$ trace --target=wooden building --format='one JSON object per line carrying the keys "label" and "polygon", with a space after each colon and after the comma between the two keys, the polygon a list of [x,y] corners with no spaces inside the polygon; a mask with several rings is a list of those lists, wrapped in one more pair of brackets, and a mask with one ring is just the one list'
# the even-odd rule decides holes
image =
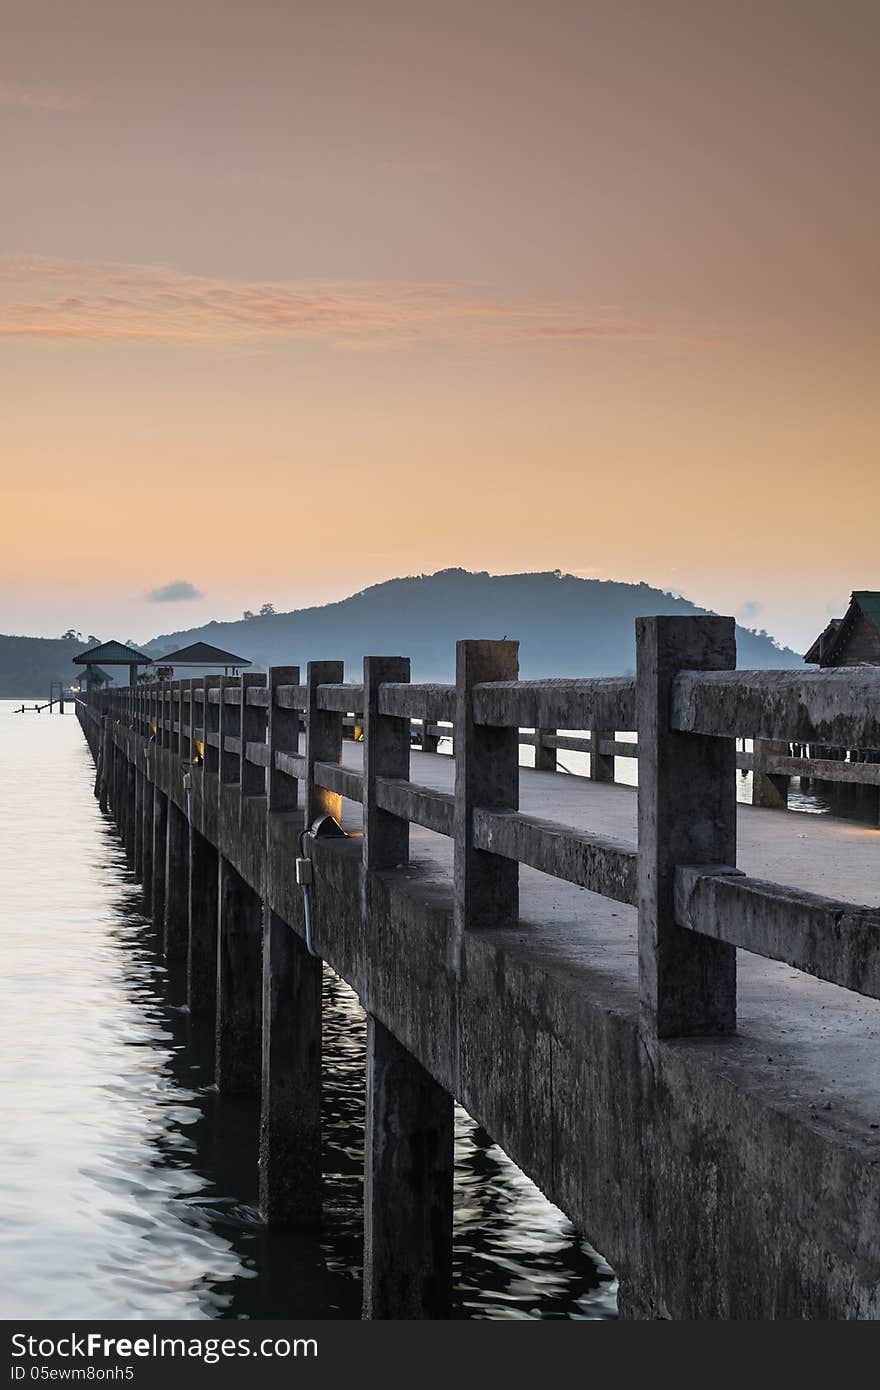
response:
{"label": "wooden building", "polygon": [[880,591],[854,591],[847,611],[843,618],[833,619],[816,639],[803,658],[805,662],[823,667],[843,667],[869,664],[880,665]]}

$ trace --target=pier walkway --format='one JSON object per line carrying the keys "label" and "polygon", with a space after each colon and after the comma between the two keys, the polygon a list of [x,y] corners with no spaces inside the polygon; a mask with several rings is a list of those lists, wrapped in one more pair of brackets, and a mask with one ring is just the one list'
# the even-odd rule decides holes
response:
{"label": "pier walkway", "polygon": [[[830,817],[736,805],[737,739],[754,738],[763,769],[796,767],[801,746],[871,750],[880,747],[880,671],[736,672],[732,620],[709,618],[639,620],[636,679],[518,681],[515,642],[459,642],[455,686],[412,686],[404,658],[366,658],[363,684],[345,684],[340,662],[310,662],[304,684],[298,668],[106,692],[77,708],[98,765],[96,793],[114,815],[170,957],[187,961],[190,1010],[216,1018],[218,1087],[261,1094],[260,1190],[264,1218],[273,1225],[311,1225],[320,1219],[320,962],[305,949],[306,912],[315,949],[358,993],[368,1017],[365,1201],[365,1317],[443,1317],[449,1310],[454,1095],[618,1269],[624,1317],[878,1318],[880,1310],[880,831]],[[592,778],[519,767],[520,744],[570,746],[589,728]],[[638,731],[639,790],[611,782],[617,736]],[[440,721],[452,721],[454,757],[435,752]],[[348,835],[299,836],[326,815]],[[362,745],[342,738],[351,715],[365,728]]]}

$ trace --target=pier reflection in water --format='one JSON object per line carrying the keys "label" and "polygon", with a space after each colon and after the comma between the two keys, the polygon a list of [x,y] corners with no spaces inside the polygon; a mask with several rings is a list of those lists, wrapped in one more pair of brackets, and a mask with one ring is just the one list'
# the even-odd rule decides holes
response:
{"label": "pier reflection in water", "polygon": [[[118,1318],[359,1317],[360,1310],[364,1018],[351,991],[327,970],[325,977],[324,1149],[326,1220],[318,1237],[267,1232],[256,1209],[258,1107],[214,1092],[211,1029],[182,1008],[185,988],[179,973],[166,967],[111,823],[100,816],[90,790],[95,771],[74,719],[8,717],[12,704],[0,707],[2,845],[0,855],[5,975],[0,1026],[5,1144],[0,1155],[0,1195],[6,1215],[0,1252],[0,1312],[7,1317]],[[455,1291],[458,1317],[615,1317],[614,1274],[487,1136],[459,1109],[456,1130]]]}

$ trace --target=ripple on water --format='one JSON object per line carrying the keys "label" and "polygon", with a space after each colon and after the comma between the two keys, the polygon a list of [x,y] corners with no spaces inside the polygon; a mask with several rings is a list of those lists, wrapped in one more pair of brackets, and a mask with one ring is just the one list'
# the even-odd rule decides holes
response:
{"label": "ripple on water", "polygon": [[[363,1148],[364,1018],[351,991],[328,970],[325,974],[324,1166],[327,1219],[319,1236],[267,1233],[256,1208],[257,1107],[217,1096],[212,1085],[210,1030],[180,1008],[179,984],[165,966],[117,837],[92,796],[93,766],[74,718],[11,715],[12,703],[0,703],[0,813],[4,829],[0,849],[5,964],[0,1029],[3,1056],[2,1097],[0,1311],[4,1317],[80,1318],[353,1317],[359,1316]],[[464,1111],[456,1109],[455,1275],[457,1316],[474,1318],[608,1318],[617,1315],[614,1273]]]}

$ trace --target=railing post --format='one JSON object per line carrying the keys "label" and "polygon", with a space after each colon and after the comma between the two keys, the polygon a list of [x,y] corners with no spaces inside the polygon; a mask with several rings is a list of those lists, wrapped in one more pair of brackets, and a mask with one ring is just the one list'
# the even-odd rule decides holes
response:
{"label": "railing post", "polygon": [[263,673],[243,673],[241,677],[240,728],[240,767],[239,778],[242,796],[262,796],[266,794],[266,767],[249,762],[247,756],[247,742],[266,744],[267,712],[265,706],[255,706],[248,704],[248,690],[266,686],[266,677]]}
{"label": "railing post", "polygon": [[514,924],[518,917],[518,863],[473,847],[473,812],[476,807],[518,808],[518,729],[478,725],[473,718],[472,687],[483,682],[515,680],[518,674],[518,642],[467,640],[456,643],[454,866],[454,914],[458,941],[465,930]]}
{"label": "railing post", "polygon": [[727,670],[736,667],[734,619],[714,616],[637,618],[637,717],[639,742],[638,847],[639,980],[642,1029],[645,1040],[691,1035],[732,1033],[736,1025],[736,948],[692,932],[676,925],[673,900],[674,872],[677,865],[712,864],[736,865],[735,739],[674,732],[669,725],[670,695],[675,677],[683,670]]}
{"label": "railing post", "polygon": [[409,823],[376,805],[376,778],[381,777],[409,779],[410,759],[410,719],[380,714],[379,689],[383,682],[408,682],[410,678],[410,660],[402,657],[365,657],[363,668],[364,692],[364,757],[363,862],[366,869],[384,869],[407,863],[409,856]]}
{"label": "railing post", "polygon": [[340,763],[342,750],[343,715],[338,712],[319,709],[317,702],[317,689],[322,684],[341,684],[344,679],[344,663],[340,661],[308,662],[307,671],[307,699],[305,823],[308,828],[320,814],[329,814],[339,822],[341,818],[341,796],[317,785],[314,779],[314,768],[317,761]]}
{"label": "railing post", "polygon": [[171,700],[170,696],[171,688],[169,682],[164,681],[160,683],[159,697],[160,701],[160,723],[161,745],[164,749],[170,749],[172,733],[170,728],[171,720]]}
{"label": "railing post", "polygon": [[789,755],[789,746],[787,742],[753,739],[753,764],[752,805],[775,809],[787,809],[789,781],[789,776],[782,774],[773,774],[768,772],[768,758],[775,754]]}
{"label": "railing post", "polygon": [[543,741],[545,737],[556,736],[557,730],[548,728],[535,728],[535,755],[534,766],[536,770],[555,773],[557,769],[557,748],[545,745]]}
{"label": "railing post", "polygon": [[615,762],[614,755],[603,754],[600,749],[601,741],[615,738],[615,732],[591,730],[590,773],[590,778],[598,782],[607,783],[613,783],[615,779]]}
{"label": "railing post", "polygon": [[437,753],[439,742],[439,737],[437,734],[430,732],[432,726],[430,720],[426,718],[423,722],[421,737],[421,746],[423,752]]}
{"label": "railing post", "polygon": [[182,760],[186,757],[186,738],[184,728],[184,693],[185,683],[182,679],[175,683],[176,698],[173,707],[176,713],[177,723],[177,733],[173,740],[172,745],[178,758]]}
{"label": "railing post", "polygon": [[186,707],[188,722],[188,730],[180,754],[191,768],[194,763],[196,752],[195,744],[196,740],[196,713],[197,703],[195,699],[195,692],[197,681],[193,678],[188,678],[186,682]]}
{"label": "railing post", "polygon": [[224,676],[220,678],[219,728],[220,746],[219,770],[221,786],[238,784],[240,772],[240,754],[226,749],[225,741],[228,736],[241,738],[241,710],[240,699],[233,703],[226,699],[227,692],[238,685],[239,678]]}
{"label": "railing post", "polygon": [[206,773],[218,776],[220,764],[220,751],[216,743],[211,742],[212,736],[219,738],[220,728],[220,705],[211,701],[210,696],[212,691],[219,691],[222,698],[222,676],[207,676],[203,680],[204,698],[204,768]]}
{"label": "railing post", "polygon": [[269,763],[267,783],[267,808],[269,812],[282,812],[296,810],[298,802],[298,780],[290,777],[278,770],[275,765],[275,754],[281,752],[295,755],[299,752],[300,715],[297,709],[282,708],[276,704],[276,692],[280,686],[298,686],[300,682],[299,666],[274,666],[269,668],[267,678],[268,692],[268,729]]}

